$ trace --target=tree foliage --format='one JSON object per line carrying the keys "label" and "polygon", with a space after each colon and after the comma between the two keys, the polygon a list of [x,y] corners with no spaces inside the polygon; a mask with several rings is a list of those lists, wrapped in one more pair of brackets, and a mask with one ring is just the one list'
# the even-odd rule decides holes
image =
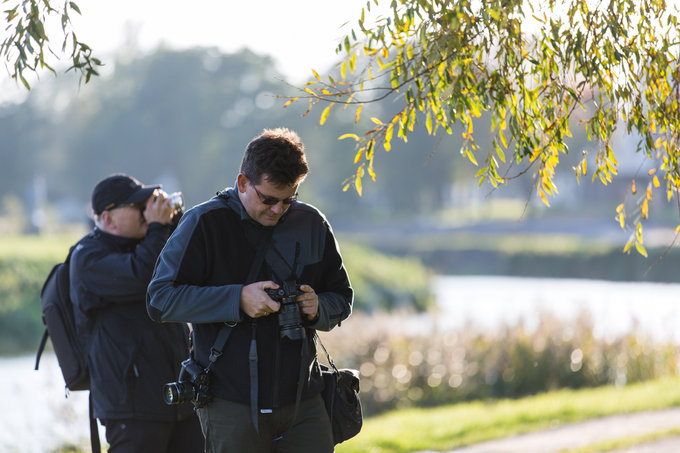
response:
{"label": "tree foliage", "polygon": [[[651,161],[650,173],[639,176],[649,183],[640,190],[631,182],[632,201],[620,204],[615,211],[618,223],[633,232],[624,250],[634,247],[645,256],[642,222],[649,217],[649,204],[657,188],[668,201],[676,200],[680,181],[678,162],[680,137],[680,68],[678,64],[678,8],[662,0],[489,0],[391,0],[389,15],[378,16],[370,26],[369,17],[379,0],[371,0],[362,11],[358,24],[339,44],[337,52],[343,55],[339,78],[315,76],[291,102],[308,100],[309,108],[321,104],[320,124],[324,123],[334,106],[354,107],[357,123],[366,104],[389,101],[396,111],[387,118],[371,118],[373,126],[361,135],[349,133],[338,138],[356,140],[355,174],[346,182],[360,192],[366,174],[375,180],[374,160],[377,149],[390,150],[395,136],[405,142],[416,127],[424,127],[430,135],[460,133],[463,141],[459,152],[478,168],[476,175],[480,184],[488,181],[494,188],[528,171],[535,177],[534,191],[546,205],[557,190],[555,177],[560,161],[569,150],[565,142],[575,127],[584,127],[591,144],[573,170],[578,180],[586,175],[607,185],[617,173],[619,165],[611,140],[618,129],[638,138],[637,150]],[[486,117],[491,130],[475,130],[476,119]],[[483,148],[478,144],[480,136],[490,140],[490,146]]]}
{"label": "tree foliage", "polygon": [[[55,73],[51,59],[58,59],[62,53],[69,56],[71,66],[67,69],[77,71],[87,83],[93,75],[98,75],[97,67],[102,65],[101,61],[93,56],[91,47],[78,40],[70,19],[73,13],[80,14],[80,9],[75,2],[68,0],[56,7],[48,0],[2,0],[6,24],[5,37],[0,46],[0,53],[12,78],[20,81],[29,90],[30,84],[26,77],[28,73],[36,73],[44,68]],[[50,37],[46,31],[53,20],[59,20],[63,37],[60,50],[56,52],[50,45]]]}

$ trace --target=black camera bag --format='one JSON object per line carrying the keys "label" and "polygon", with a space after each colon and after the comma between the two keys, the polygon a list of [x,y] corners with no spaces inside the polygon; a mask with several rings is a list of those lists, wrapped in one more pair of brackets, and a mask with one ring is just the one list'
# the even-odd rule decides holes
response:
{"label": "black camera bag", "polygon": [[338,369],[320,339],[316,337],[324,350],[331,368],[320,364],[324,386],[322,394],[331,423],[334,444],[338,444],[355,436],[360,432],[363,422],[362,408],[359,396],[360,387],[359,374],[358,370],[350,369]]}

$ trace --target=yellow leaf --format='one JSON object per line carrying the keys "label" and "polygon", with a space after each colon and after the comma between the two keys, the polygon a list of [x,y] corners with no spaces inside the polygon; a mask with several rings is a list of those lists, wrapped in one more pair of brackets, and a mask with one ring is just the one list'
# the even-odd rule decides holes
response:
{"label": "yellow leaf", "polygon": [[356,111],[355,123],[359,122],[362,109],[363,105],[364,104],[359,104]]}
{"label": "yellow leaf", "polygon": [[653,181],[654,187],[658,188],[660,185],[659,181],[657,176],[656,175],[653,177]]}
{"label": "yellow leaf", "polygon": [[320,125],[323,125],[325,122],[328,116],[331,109],[334,104],[330,103],[324,110],[320,118]]}
{"label": "yellow leaf", "polygon": [[634,194],[634,196],[637,192],[635,181],[634,179],[632,182],[632,188],[631,186],[632,194]]}
{"label": "yellow leaf", "polygon": [[354,162],[355,164],[359,162],[361,159],[365,148],[363,147],[361,147],[357,152],[355,156]]}
{"label": "yellow leaf", "polygon": [[285,102],[283,106],[284,108],[288,106],[294,102],[299,98],[295,97]]}
{"label": "yellow leaf", "polygon": [[630,240],[624,247],[623,252],[625,253],[629,252],[630,248],[632,245],[632,240]]}
{"label": "yellow leaf", "polygon": [[476,166],[478,166],[478,164],[475,158],[473,153],[469,150],[467,150],[466,155],[470,162]]}
{"label": "yellow leaf", "polygon": [[644,219],[648,218],[648,199],[645,199],[643,202],[641,209],[641,213]]}
{"label": "yellow leaf", "polygon": [[312,70],[312,71],[317,80],[322,81],[322,80],[318,73],[313,69]]}
{"label": "yellow leaf", "polygon": [[374,117],[372,117],[371,120],[372,121],[376,124],[378,125],[382,125],[383,124],[378,118]]}
{"label": "yellow leaf", "polygon": [[348,138],[353,138],[356,140],[354,141],[359,141],[359,137],[355,134],[351,133],[346,133],[348,134],[344,134],[339,137],[338,136],[338,140],[342,140]]}
{"label": "yellow leaf", "polygon": [[362,194],[362,187],[361,180],[361,176],[358,171],[355,180],[355,188],[359,196],[363,195]]}
{"label": "yellow leaf", "polygon": [[313,96],[316,96],[316,93],[310,89],[306,87],[305,86],[304,91]]}
{"label": "yellow leaf", "polygon": [[371,177],[373,182],[377,181],[376,180],[376,175],[374,170],[372,166],[369,166],[368,170],[369,174]]}
{"label": "yellow leaf", "polygon": [[387,129],[385,135],[385,140],[384,138],[385,143],[385,147],[386,151],[390,151],[390,143],[392,139],[393,131],[393,127],[394,123],[390,123],[390,124]]}
{"label": "yellow leaf", "polygon": [[642,244],[638,243],[635,243],[636,251],[637,249],[638,253],[646,258],[648,257],[648,254],[645,248]]}

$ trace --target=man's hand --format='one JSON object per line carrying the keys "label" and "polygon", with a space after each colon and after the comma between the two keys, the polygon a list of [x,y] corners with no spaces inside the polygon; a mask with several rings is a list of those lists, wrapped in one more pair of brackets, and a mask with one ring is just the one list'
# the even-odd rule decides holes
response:
{"label": "man's hand", "polygon": [[280,303],[273,300],[269,296],[265,291],[266,288],[279,289],[278,285],[272,281],[262,281],[243,286],[240,296],[240,309],[247,315],[252,318],[256,318],[269,315],[276,312],[280,309]]}
{"label": "man's hand", "polygon": [[157,189],[152,196],[146,201],[146,207],[144,211],[144,217],[147,223],[157,222],[164,224],[168,224],[171,222],[174,212],[170,200],[165,192]]}
{"label": "man's hand", "polygon": [[302,294],[296,297],[299,309],[306,315],[309,321],[315,320],[318,315],[318,309],[319,303],[318,296],[312,287],[308,285],[300,285],[299,289],[304,292]]}

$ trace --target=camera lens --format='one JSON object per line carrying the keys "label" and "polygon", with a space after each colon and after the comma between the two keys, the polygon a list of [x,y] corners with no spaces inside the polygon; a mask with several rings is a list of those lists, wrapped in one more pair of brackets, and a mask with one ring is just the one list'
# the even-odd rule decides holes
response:
{"label": "camera lens", "polygon": [[302,323],[301,315],[294,299],[290,302],[283,301],[279,314],[280,336],[282,338],[287,338],[291,340],[300,340],[306,338],[306,333]]}
{"label": "camera lens", "polygon": [[171,405],[179,404],[185,402],[191,401],[194,396],[193,386],[190,382],[182,381],[169,383],[163,386],[163,398],[166,404]]}
{"label": "camera lens", "polygon": [[171,194],[170,193],[169,197],[171,201],[171,205],[175,210],[179,211],[184,209],[184,201],[183,194],[180,192],[175,192]]}

